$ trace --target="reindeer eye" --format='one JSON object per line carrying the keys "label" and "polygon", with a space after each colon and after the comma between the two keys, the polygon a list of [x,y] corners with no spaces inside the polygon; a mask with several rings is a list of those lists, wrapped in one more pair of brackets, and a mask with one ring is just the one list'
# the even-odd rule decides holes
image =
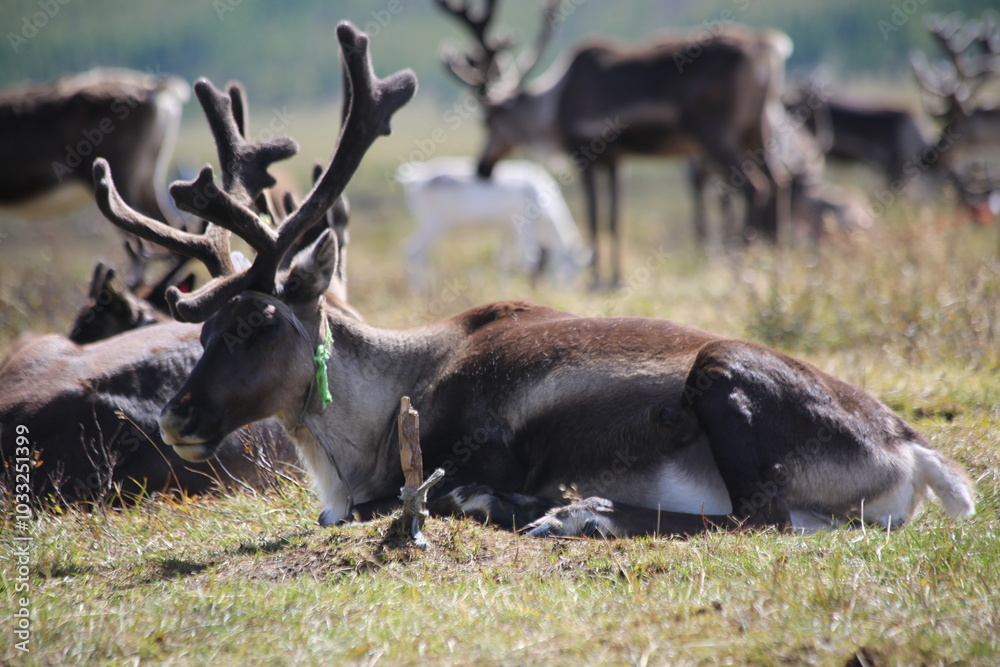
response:
{"label": "reindeer eye", "polygon": [[280,328],[280,321],[268,321],[260,327],[260,336],[264,339],[272,339],[278,335]]}

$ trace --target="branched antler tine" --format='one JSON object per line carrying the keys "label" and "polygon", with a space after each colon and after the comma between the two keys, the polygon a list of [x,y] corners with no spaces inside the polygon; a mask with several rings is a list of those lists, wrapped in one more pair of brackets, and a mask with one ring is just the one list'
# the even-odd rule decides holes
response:
{"label": "branched antler tine", "polygon": [[240,293],[250,288],[253,283],[253,277],[249,270],[215,278],[193,292],[185,294],[173,285],[167,290],[166,299],[173,317],[177,320],[196,323],[205,321],[223,304]]}
{"label": "branched antler tine", "polygon": [[936,76],[929,61],[923,52],[914,50],[910,55],[910,62],[916,81],[923,91],[942,97],[947,95],[940,85],[940,77]]}
{"label": "branched antler tine", "polygon": [[93,169],[95,196],[99,209],[109,221],[128,232],[162,246],[174,252],[197,259],[203,262],[213,276],[233,271],[229,255],[228,240],[216,234],[196,235],[176,229],[164,223],[140,214],[125,203],[115,187],[108,163],[102,157],[94,161]]}
{"label": "branched antler tine", "polygon": [[447,72],[457,78],[459,82],[476,88],[482,93],[486,83],[486,77],[481,66],[475,62],[470,54],[457,52],[454,48],[445,47],[441,52],[440,58]]}
{"label": "branched antler tine", "polygon": [[298,238],[319,221],[341,195],[346,185],[359,165],[364,154],[378,136],[390,133],[390,117],[411,99],[416,89],[416,76],[407,69],[379,81],[373,73],[368,52],[368,38],[349,23],[338,24],[337,33],[350,81],[351,101],[348,117],[342,129],[339,144],[327,169],[300,206],[282,224],[273,250],[258,252],[252,264],[246,271],[214,281],[193,293],[185,296],[172,287],[167,297],[176,318],[194,322],[204,321],[227,301],[241,292],[250,288],[266,292],[274,289],[276,274],[284,256],[295,244]]}
{"label": "branched antler tine", "polygon": [[558,26],[557,18],[560,0],[546,0],[543,10],[542,23],[535,41],[532,47],[524,52],[518,60],[517,67],[519,74],[517,85],[519,89],[538,65],[545,50],[551,41]]}
{"label": "branched antler tine", "polygon": [[473,14],[470,1],[461,2],[449,0],[435,0],[437,5],[445,12],[453,16],[470,30],[477,41],[479,46],[486,51],[490,50],[488,42],[487,32],[489,25],[494,18],[497,0],[487,0],[482,13],[477,17],[473,17]]}
{"label": "branched antler tine", "polygon": [[442,52],[441,58],[450,72],[463,83],[476,87],[478,94],[483,97],[487,95],[489,87],[501,77],[496,61],[499,53],[511,47],[509,41],[492,39],[487,32],[496,12],[497,0],[487,0],[481,13],[474,17],[471,0],[460,2],[449,0],[435,0],[437,5],[446,13],[452,16],[471,33],[476,43],[476,51],[459,54],[453,50]]}
{"label": "branched antler tine", "polygon": [[195,180],[188,182],[180,181],[170,185],[170,192],[179,209],[193,214],[217,226],[235,233],[258,252],[273,249],[276,235],[272,229],[262,222],[255,211],[244,204],[239,198],[233,197],[217,188],[212,167],[206,164]]}
{"label": "branched antler tine", "polygon": [[279,232],[277,244],[279,254],[286,252],[298,237],[319,220],[340,196],[359,165],[365,153],[377,137],[391,133],[390,121],[393,114],[411,99],[416,90],[416,76],[408,69],[380,80],[375,77],[368,52],[368,37],[346,21],[336,27],[352,90],[352,102],[348,117],[342,129],[340,141],[328,167],[297,210],[284,222]]}
{"label": "branched antler tine", "polygon": [[[216,142],[218,157],[222,171],[223,189],[232,196],[243,199],[243,204],[250,207],[261,191],[274,185],[277,181],[266,171],[271,163],[291,157],[298,152],[298,145],[289,137],[281,136],[266,141],[248,142],[244,139],[234,114],[232,97],[217,90],[204,78],[194,84],[195,92],[202,106]],[[245,100],[239,103],[245,109]],[[245,113],[240,113],[245,123]]]}
{"label": "branched antler tine", "polygon": [[227,85],[227,89],[230,100],[232,117],[236,125],[239,135],[245,139],[247,135],[246,132],[249,122],[249,110],[245,90],[240,82],[236,81],[232,81]]}
{"label": "branched antler tine", "polygon": [[282,201],[284,212],[284,216],[286,217],[292,213],[296,209],[298,205],[293,194],[290,192],[286,191],[283,196]]}
{"label": "branched antler tine", "polygon": [[[992,14],[985,12],[981,19],[965,21],[959,13],[953,13],[947,16],[933,15],[927,21],[928,30],[947,57],[954,74],[954,81],[947,86],[941,86],[943,93],[934,92],[948,99],[955,109],[964,113],[968,113],[968,105],[982,86],[987,83],[1000,69],[1000,60],[996,52],[1000,47],[1000,38],[996,34],[995,21]],[[938,82],[946,77],[938,76]]]}
{"label": "branched antler tine", "polygon": [[341,128],[343,128],[349,115],[353,100],[353,95],[352,84],[346,63],[343,59],[341,62],[342,86],[341,124]]}
{"label": "branched antler tine", "polygon": [[[241,83],[237,81],[232,81],[226,85],[231,104],[232,116],[241,137],[246,138],[249,125],[249,109],[246,92]],[[256,198],[254,202],[254,208],[261,215],[273,220],[276,218],[273,204],[266,188]]]}

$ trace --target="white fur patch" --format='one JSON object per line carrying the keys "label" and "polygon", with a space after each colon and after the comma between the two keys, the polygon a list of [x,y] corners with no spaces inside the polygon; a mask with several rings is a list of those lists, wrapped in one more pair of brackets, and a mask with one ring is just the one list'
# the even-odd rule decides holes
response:
{"label": "white fur patch", "polygon": [[314,489],[323,507],[322,517],[325,525],[336,524],[348,517],[352,508],[350,495],[348,487],[341,478],[329,455],[323,448],[308,428],[299,428],[295,434],[298,453],[304,466],[312,476]]}
{"label": "white fur patch", "polygon": [[483,493],[476,493],[463,500],[460,493],[461,489],[457,489],[451,492],[452,499],[455,504],[462,512],[467,514],[480,513],[486,517],[490,517],[490,508],[493,496]]}
{"label": "white fur patch", "polygon": [[656,503],[662,510],[692,514],[722,515],[732,513],[732,506],[727,489],[718,471],[713,467],[705,479],[696,479],[676,464],[668,463],[658,470],[656,480],[657,498]]}

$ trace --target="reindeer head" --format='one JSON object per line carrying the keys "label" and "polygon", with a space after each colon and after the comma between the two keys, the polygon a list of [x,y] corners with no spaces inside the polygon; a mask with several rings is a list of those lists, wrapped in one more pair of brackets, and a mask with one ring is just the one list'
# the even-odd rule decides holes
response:
{"label": "reindeer head", "polygon": [[544,51],[555,32],[559,0],[547,0],[543,8],[543,18],[539,33],[533,46],[524,50],[516,60],[511,54],[516,42],[509,36],[498,36],[489,32],[498,4],[497,0],[487,0],[481,11],[474,11],[471,0],[436,0],[437,5],[446,13],[452,16],[473,35],[475,44],[471,50],[461,53],[453,49],[445,49],[441,56],[448,69],[460,82],[471,87],[483,106],[488,137],[479,160],[478,170],[481,177],[489,177],[495,164],[517,146],[535,142],[538,123],[531,107],[532,97],[524,91],[525,82],[537,66]]}
{"label": "reindeer head", "polygon": [[[221,439],[244,424],[275,415],[284,416],[318,402],[316,348],[328,350],[330,306],[349,313],[349,308],[327,293],[341,264],[337,230],[314,231],[335,204],[375,138],[390,132],[389,119],[415,93],[416,79],[408,70],[379,81],[373,74],[367,49],[369,39],[347,22],[337,28],[344,66],[345,116],[337,149],[305,200],[274,229],[255,212],[254,203],[274,180],[266,170],[272,162],[292,156],[298,147],[284,136],[264,142],[247,142],[243,135],[245,106],[239,88],[231,88],[228,96],[216,90],[207,80],[194,85],[213,133],[223,171],[221,188],[216,186],[212,167],[206,166],[194,181],[175,183],[170,190],[178,207],[211,223],[202,235],[179,231],[138,214],[126,206],[115,189],[106,163],[99,161],[93,166],[99,207],[113,223],[137,235],[203,261],[214,279],[190,295],[169,289],[167,297],[175,319],[204,323],[201,336],[204,352],[185,384],[163,409],[160,420],[162,438],[189,461],[210,458]],[[234,262],[229,243],[233,232],[257,252],[252,262]]]}

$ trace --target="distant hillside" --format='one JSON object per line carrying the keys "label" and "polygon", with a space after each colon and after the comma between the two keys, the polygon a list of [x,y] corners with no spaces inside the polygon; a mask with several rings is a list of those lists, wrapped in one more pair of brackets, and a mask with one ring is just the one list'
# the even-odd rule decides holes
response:
{"label": "distant hillside", "polygon": [[[304,0],[280,4],[258,0],[172,0],[168,2],[128,2],[121,0],[6,0],[0,4],[0,25],[5,42],[0,49],[0,86],[28,79],[43,79],[97,65],[129,66],[140,70],[171,71],[191,79],[206,75],[219,83],[235,77],[246,83],[256,103],[329,98],[339,86],[333,28],[338,20],[349,19],[371,31],[377,67],[382,72],[411,66],[421,79],[422,94],[450,100],[459,89],[443,72],[436,56],[444,39],[462,39],[459,31],[427,0]],[[827,63],[840,78],[908,77],[906,55],[911,48],[931,48],[922,25],[927,13],[958,10],[976,16],[996,0],[896,0],[892,1],[846,0],[826,3],[779,0],[666,0],[622,3],[591,0],[563,0],[562,9],[565,19],[549,61],[563,48],[587,35],[608,34],[629,41],[666,27],[700,26],[705,30],[728,20],[781,28],[792,36],[796,45],[790,68]],[[529,41],[538,22],[539,0],[506,0],[498,22]]]}

